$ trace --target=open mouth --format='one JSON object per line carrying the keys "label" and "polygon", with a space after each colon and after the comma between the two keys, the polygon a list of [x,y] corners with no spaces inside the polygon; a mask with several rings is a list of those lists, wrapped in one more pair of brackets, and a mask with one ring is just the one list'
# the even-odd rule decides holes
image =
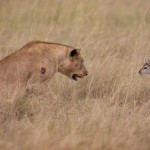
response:
{"label": "open mouth", "polygon": [[81,78],[79,75],[75,74],[73,74],[72,79],[76,81],[77,81],[77,78]]}

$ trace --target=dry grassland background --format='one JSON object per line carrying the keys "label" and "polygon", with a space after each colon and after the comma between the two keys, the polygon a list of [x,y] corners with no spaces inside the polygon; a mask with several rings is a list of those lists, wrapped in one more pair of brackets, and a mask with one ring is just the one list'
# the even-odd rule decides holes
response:
{"label": "dry grassland background", "polygon": [[[150,150],[150,76],[141,77],[138,72],[145,60],[150,58],[150,0],[67,0],[4,0],[0,0],[0,59],[15,51],[28,41],[33,40],[43,40],[62,43],[82,49],[82,53],[85,59],[89,74],[86,78],[75,83],[70,81],[69,79],[59,73],[51,80],[50,84],[53,90],[59,96],[60,102],[56,107],[49,110],[45,110],[46,105],[37,103],[36,96],[30,100],[26,101],[19,97],[15,103],[3,102],[0,106],[0,149],[5,150],[9,149],[18,150],[85,150]],[[21,114],[19,119],[13,114],[14,108]]]}

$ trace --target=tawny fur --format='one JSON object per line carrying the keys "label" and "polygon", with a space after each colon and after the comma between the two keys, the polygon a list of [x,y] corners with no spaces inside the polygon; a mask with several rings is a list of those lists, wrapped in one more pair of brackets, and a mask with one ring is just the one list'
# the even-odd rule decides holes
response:
{"label": "tawny fur", "polygon": [[30,92],[31,91],[32,91],[38,84],[41,91],[40,93],[46,93],[43,97],[45,96],[51,98],[51,91],[48,87],[49,82],[56,72],[60,72],[71,78],[73,74],[74,73],[78,75],[78,77],[83,77],[87,75],[87,71],[82,63],[83,59],[79,53],[73,57],[72,58],[69,54],[74,48],[70,46],[60,44],[56,43],[52,43],[40,41],[33,41],[28,43],[20,49],[14,53],[6,57],[0,61],[0,71],[1,97],[2,98],[4,97],[8,99],[13,98],[18,94],[19,89]]}

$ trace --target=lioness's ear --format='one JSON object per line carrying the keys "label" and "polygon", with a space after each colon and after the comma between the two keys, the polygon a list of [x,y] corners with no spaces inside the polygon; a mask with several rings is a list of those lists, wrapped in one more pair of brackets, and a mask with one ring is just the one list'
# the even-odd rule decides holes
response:
{"label": "lioness's ear", "polygon": [[73,57],[79,55],[80,51],[80,49],[74,49],[70,52],[70,56]]}

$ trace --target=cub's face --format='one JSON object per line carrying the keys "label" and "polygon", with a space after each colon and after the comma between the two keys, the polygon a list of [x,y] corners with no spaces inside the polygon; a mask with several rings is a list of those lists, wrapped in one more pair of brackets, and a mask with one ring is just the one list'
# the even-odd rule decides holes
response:
{"label": "cub's face", "polygon": [[86,69],[84,65],[84,61],[80,54],[80,50],[76,49],[69,51],[69,54],[68,54],[66,59],[61,62],[59,66],[59,72],[60,72],[72,79],[76,81],[77,81],[78,78],[83,78],[83,77],[88,75],[88,71]]}
{"label": "cub's face", "polygon": [[138,72],[142,75],[147,74],[150,74],[150,62],[146,62],[143,66],[141,70]]}

